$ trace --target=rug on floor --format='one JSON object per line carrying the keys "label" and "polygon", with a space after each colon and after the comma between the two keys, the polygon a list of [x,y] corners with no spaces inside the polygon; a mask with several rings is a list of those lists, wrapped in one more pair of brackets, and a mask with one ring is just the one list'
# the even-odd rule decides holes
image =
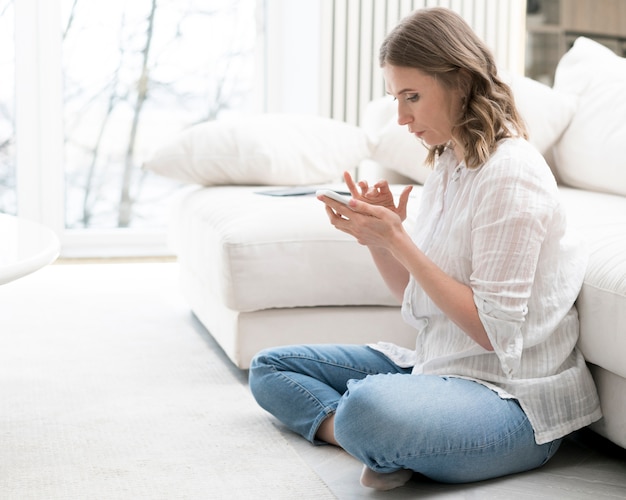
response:
{"label": "rug on floor", "polygon": [[176,263],[56,264],[0,288],[0,497],[5,500],[166,499],[322,499],[335,497],[318,476],[308,467],[249,394],[244,378],[206,337],[179,294]]}

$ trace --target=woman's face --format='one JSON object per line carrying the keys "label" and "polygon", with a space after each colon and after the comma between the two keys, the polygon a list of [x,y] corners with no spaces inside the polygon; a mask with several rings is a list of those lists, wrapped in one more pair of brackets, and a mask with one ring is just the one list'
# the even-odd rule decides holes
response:
{"label": "woman's face", "polygon": [[459,91],[447,89],[433,77],[415,68],[396,66],[386,64],[383,68],[383,75],[385,80],[387,93],[391,95],[398,101],[398,124],[407,126],[410,133],[421,139],[429,146],[443,145],[452,139],[452,127],[457,122],[461,109],[461,96]]}

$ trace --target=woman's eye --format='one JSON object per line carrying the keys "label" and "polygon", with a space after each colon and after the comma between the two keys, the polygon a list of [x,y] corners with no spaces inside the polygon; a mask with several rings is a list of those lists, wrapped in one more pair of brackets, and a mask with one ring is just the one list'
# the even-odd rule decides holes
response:
{"label": "woman's eye", "polygon": [[411,102],[417,102],[419,99],[419,94],[406,94],[405,99],[406,101]]}

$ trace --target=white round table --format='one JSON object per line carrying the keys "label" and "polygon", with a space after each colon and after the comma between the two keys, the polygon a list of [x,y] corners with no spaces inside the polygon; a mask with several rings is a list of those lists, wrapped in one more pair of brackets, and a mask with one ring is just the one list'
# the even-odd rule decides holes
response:
{"label": "white round table", "polygon": [[60,244],[55,233],[43,225],[16,217],[0,213],[0,285],[10,282],[35,271],[53,262],[59,256]]}

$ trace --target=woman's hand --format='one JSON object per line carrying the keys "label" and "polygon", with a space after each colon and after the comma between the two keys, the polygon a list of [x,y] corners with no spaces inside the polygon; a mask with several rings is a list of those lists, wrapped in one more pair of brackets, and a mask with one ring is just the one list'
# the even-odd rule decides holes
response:
{"label": "woman's hand", "polygon": [[397,208],[393,196],[390,190],[388,182],[385,180],[379,181],[370,187],[365,180],[359,181],[357,185],[348,172],[344,172],[344,180],[354,199],[366,202],[370,204],[384,207],[392,211],[398,215],[403,222],[406,218],[407,214],[407,207],[409,195],[412,189],[412,186],[405,187],[400,196]]}
{"label": "woman's hand", "polygon": [[404,188],[397,208],[395,205],[393,196],[386,181],[380,181],[370,188],[364,180],[357,185],[347,171],[343,177],[353,197],[346,206],[327,197],[321,198],[326,204],[326,208],[331,224],[340,230],[353,236],[360,244],[371,247],[387,248],[389,251],[398,236],[406,236],[402,223],[406,215],[406,208],[411,187]]}
{"label": "woman's hand", "polygon": [[397,237],[406,234],[399,215],[386,207],[375,206],[363,201],[352,199],[347,206],[343,205],[336,207],[326,206],[331,223],[338,229],[354,237],[360,244],[370,247],[385,248],[391,252]]}
{"label": "woman's hand", "polygon": [[406,217],[406,208],[411,187],[405,188],[401,194],[398,206],[395,206],[393,196],[386,181],[377,182],[371,189],[364,181],[356,185],[349,173],[345,173],[344,178],[353,198],[345,205],[327,197],[318,198],[326,204],[326,211],[332,226],[352,236],[361,244],[367,246],[381,275],[392,293],[401,304],[404,290],[409,280],[409,271],[393,256],[393,246],[405,238],[410,239],[404,230],[402,222]]}

